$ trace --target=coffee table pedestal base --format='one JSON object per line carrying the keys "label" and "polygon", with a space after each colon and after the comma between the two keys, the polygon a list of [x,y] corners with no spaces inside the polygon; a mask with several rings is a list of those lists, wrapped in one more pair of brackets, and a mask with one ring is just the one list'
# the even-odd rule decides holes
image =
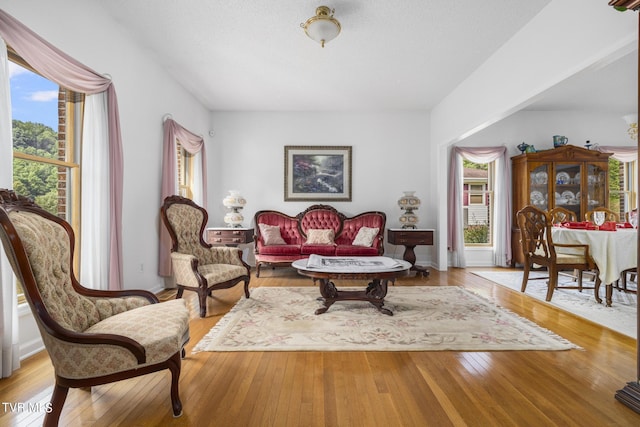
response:
{"label": "coffee table pedestal base", "polygon": [[392,316],[394,312],[384,307],[384,299],[387,293],[388,280],[384,279],[374,279],[370,282],[365,290],[338,290],[332,281],[327,278],[320,278],[320,292],[322,296],[323,306],[315,311],[316,315],[324,313],[328,310],[331,305],[338,301],[367,301],[376,307],[381,313]]}

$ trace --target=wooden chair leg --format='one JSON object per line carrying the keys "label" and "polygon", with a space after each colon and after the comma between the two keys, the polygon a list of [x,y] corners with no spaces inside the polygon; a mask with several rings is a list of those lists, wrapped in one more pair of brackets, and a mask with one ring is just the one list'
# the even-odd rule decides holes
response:
{"label": "wooden chair leg", "polygon": [[245,296],[247,299],[250,298],[249,285],[249,279],[248,279],[244,281],[244,290]]}
{"label": "wooden chair leg", "polygon": [[182,404],[179,395],[179,380],[181,368],[181,362],[180,351],[173,356],[169,360],[169,368],[171,372],[171,395],[173,414],[174,418],[180,417],[182,414]]}
{"label": "wooden chair leg", "polygon": [[583,288],[583,270],[577,270],[577,276],[578,288],[579,292],[582,292]]}
{"label": "wooden chair leg", "polygon": [[546,297],[546,301],[550,301],[552,298],[553,293],[557,285],[558,281],[558,271],[556,267],[552,266],[548,268],[549,274],[548,288]]}
{"label": "wooden chair leg", "polygon": [[69,389],[56,383],[53,390],[52,397],[50,403],[51,407],[51,411],[45,415],[43,423],[43,427],[57,427],[59,420],[67,394]]}
{"label": "wooden chair leg", "polygon": [[599,296],[599,290],[601,285],[601,281],[597,275],[595,285],[594,294],[595,298],[598,303],[602,303],[602,299]]}
{"label": "wooden chair leg", "polygon": [[207,291],[205,288],[204,290],[200,290],[198,291],[199,303],[199,309],[200,313],[199,314],[201,318],[202,318],[206,317],[207,301]]}
{"label": "wooden chair leg", "polygon": [[524,266],[523,279],[521,287],[521,292],[525,292],[525,291],[528,281],[530,267],[529,262],[528,260],[525,260]]}

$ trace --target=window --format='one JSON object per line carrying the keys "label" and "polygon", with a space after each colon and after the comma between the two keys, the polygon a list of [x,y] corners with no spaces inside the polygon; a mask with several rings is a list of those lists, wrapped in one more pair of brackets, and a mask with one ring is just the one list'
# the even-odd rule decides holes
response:
{"label": "window", "polygon": [[484,204],[485,196],[485,189],[486,185],[482,184],[469,184],[469,204],[472,205]]}
{"label": "window", "polygon": [[637,203],[637,162],[622,162],[610,157],[609,162],[609,208],[620,214],[620,219],[623,220],[626,218],[626,213],[634,209]]}
{"label": "window", "polygon": [[465,246],[492,246],[493,184],[493,163],[478,164],[465,160],[463,162],[464,169],[463,178],[464,183],[463,202],[464,234]]}
{"label": "window", "polygon": [[[13,188],[18,194],[29,197],[46,210],[64,219],[72,225],[76,236],[76,249],[79,247],[80,211],[80,143],[84,96],[65,89],[39,75],[21,58],[13,52],[9,50],[13,138]],[[76,250],[75,269],[79,271],[79,251]],[[18,289],[19,299],[23,302],[22,290]]]}
{"label": "window", "polygon": [[193,200],[193,158],[194,156],[183,148],[179,141],[176,145],[177,153],[176,157],[177,161],[177,171],[179,195]]}

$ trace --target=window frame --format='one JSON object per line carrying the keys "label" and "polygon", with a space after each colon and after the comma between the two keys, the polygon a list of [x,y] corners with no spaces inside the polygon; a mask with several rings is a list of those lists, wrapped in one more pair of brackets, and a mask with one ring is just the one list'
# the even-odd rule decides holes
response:
{"label": "window frame", "polygon": [[[78,93],[62,87],[54,82],[59,87],[58,114],[58,128],[54,130],[58,136],[58,142],[60,142],[61,129],[64,128],[64,160],[24,153],[12,148],[12,161],[19,160],[54,166],[58,168],[59,173],[61,168],[66,168],[67,186],[61,190],[59,179],[57,188],[59,193],[63,189],[66,200],[65,219],[71,226],[74,231],[75,240],[73,245],[75,246],[73,263],[75,272],[79,276],[80,266],[80,249],[81,211],[81,163],[82,125],[84,118],[84,94]],[[49,80],[31,66],[9,46],[7,46],[8,60],[45,79]],[[25,304],[26,300],[18,282],[18,304]],[[64,116],[60,115],[60,93],[64,93]]]}

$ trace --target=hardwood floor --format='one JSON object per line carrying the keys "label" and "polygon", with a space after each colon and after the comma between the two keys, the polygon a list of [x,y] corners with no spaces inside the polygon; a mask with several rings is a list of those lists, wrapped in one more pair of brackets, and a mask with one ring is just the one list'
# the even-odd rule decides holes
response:
{"label": "hardwood floor", "polygon": [[[495,300],[499,304],[570,340],[584,349],[564,351],[448,352],[290,352],[188,353],[202,336],[229,310],[242,295],[242,286],[217,292],[215,299],[209,298],[207,319],[199,319],[194,292],[185,292],[192,311],[191,338],[182,366],[180,393],[184,408],[182,418],[172,418],[169,393],[169,372],[162,372],[94,388],[90,391],[70,389],[62,414],[60,425],[112,426],[116,425],[139,426],[443,426],[640,426],[640,416],[614,399],[615,391],[636,378],[636,341],[618,333],[552,308],[525,295],[511,291],[461,269],[454,269],[447,272],[432,271],[430,278],[406,278],[397,281],[396,286],[435,286],[458,285]],[[44,412],[13,411],[4,403],[47,404],[53,384],[53,371],[46,352],[28,358],[11,378],[0,380],[0,394],[3,407],[0,411],[0,425],[40,425]],[[260,278],[252,277],[251,286],[312,286],[310,279],[300,277],[289,269],[265,270]]]}

